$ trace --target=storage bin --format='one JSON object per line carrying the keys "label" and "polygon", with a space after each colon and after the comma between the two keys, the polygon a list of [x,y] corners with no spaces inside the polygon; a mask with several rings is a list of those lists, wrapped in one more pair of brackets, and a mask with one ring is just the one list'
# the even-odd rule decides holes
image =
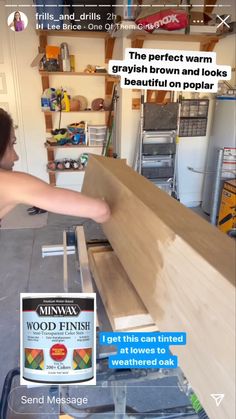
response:
{"label": "storage bin", "polygon": [[180,116],[183,117],[194,118],[192,117],[198,118],[196,117],[207,118],[208,113],[209,101],[208,99],[193,99],[195,100],[189,99],[183,99],[181,102],[181,111]]}
{"label": "storage bin", "polygon": [[104,142],[106,135],[106,131],[107,127],[104,125],[96,125],[98,126],[92,125],[88,125],[88,136],[87,134],[88,141],[88,145],[91,146],[102,146]]}
{"label": "storage bin", "polygon": [[182,137],[187,137],[204,136],[206,135],[207,127],[207,119],[203,118],[202,119],[198,118],[190,119],[192,118],[181,118],[180,121],[179,136]]}

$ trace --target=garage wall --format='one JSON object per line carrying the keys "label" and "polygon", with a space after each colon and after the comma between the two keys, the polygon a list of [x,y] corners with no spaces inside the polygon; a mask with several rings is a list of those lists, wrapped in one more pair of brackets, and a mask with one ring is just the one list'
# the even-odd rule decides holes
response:
{"label": "garage wall", "polygon": [[[0,93],[0,106],[5,107],[12,115],[15,122],[19,127],[17,134],[18,141],[17,150],[21,160],[14,165],[16,170],[25,171],[42,179],[48,181],[46,170],[47,157],[44,145],[45,139],[51,134],[46,134],[44,116],[40,108],[40,100],[42,92],[41,78],[36,67],[32,69],[31,64],[38,51],[38,37],[35,30],[34,6],[19,9],[27,15],[29,22],[27,27],[24,31],[16,33],[7,27],[7,17],[16,7],[6,7],[5,4],[1,4],[0,25],[0,65],[4,55],[4,84],[6,79],[7,96]],[[49,44],[58,46],[62,42],[68,42],[70,53],[75,55],[76,71],[83,71],[87,64],[104,65],[104,39],[93,39],[49,37]],[[50,76],[51,87],[64,87],[72,96],[78,94],[87,96],[89,106],[95,97],[104,97],[105,87],[105,77],[89,78],[73,76]],[[105,114],[62,113],[61,128],[70,123],[86,120],[90,124],[105,124]],[[80,190],[83,180],[83,173],[57,174],[57,186]],[[83,151],[75,149],[73,150],[60,150],[55,157],[59,158],[66,157],[77,158]],[[56,113],[53,117],[54,128],[58,127],[60,116]],[[26,0],[22,5],[31,3]],[[0,68],[0,73],[3,72],[3,67]],[[90,152],[96,152],[96,148]]]}

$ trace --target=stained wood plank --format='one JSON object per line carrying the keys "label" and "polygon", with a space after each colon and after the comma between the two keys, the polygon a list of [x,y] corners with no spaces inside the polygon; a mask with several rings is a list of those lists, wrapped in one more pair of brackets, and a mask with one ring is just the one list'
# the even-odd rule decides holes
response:
{"label": "stained wood plank", "polygon": [[[86,171],[83,188],[83,192],[91,196],[105,198],[111,207],[112,217],[104,226],[104,231],[121,263],[154,320],[162,331],[187,331],[187,345],[183,347],[172,347],[173,353],[178,355],[180,365],[210,417],[216,419],[231,419],[234,413],[235,331],[235,242],[227,236],[159,189],[146,179],[118,160],[95,156],[91,156]],[[217,407],[210,393],[225,393],[224,401]]]}
{"label": "stained wood plank", "polygon": [[[88,251],[90,267],[100,295],[101,297],[111,324],[114,331],[132,329],[137,327],[154,326],[152,319],[123,268],[117,257],[112,250],[103,250],[98,247],[91,247]],[[155,331],[157,328],[155,325]]]}

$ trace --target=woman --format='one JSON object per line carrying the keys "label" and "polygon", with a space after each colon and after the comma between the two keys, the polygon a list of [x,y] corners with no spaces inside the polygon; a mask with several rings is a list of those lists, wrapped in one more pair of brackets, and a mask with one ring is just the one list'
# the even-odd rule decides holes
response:
{"label": "woman", "polygon": [[104,223],[110,218],[110,209],[105,201],[88,197],[78,192],[58,188],[51,186],[35,177],[24,173],[12,171],[15,162],[19,159],[15,151],[14,147],[16,140],[12,118],[6,111],[0,108],[0,219],[19,203],[30,205],[56,213],[90,218],[99,223]]}
{"label": "woman", "polygon": [[26,28],[24,26],[24,22],[25,21],[21,20],[21,15],[19,11],[16,11],[14,14],[14,18],[12,24],[11,22],[10,28],[13,28],[14,26],[14,30],[18,32],[18,31],[22,31]]}

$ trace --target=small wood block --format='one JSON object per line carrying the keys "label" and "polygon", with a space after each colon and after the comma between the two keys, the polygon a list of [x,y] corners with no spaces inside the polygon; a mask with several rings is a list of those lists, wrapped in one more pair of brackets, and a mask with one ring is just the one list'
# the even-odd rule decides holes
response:
{"label": "small wood block", "polygon": [[121,330],[129,330],[130,328],[143,327],[153,325],[153,321],[152,319],[129,279],[113,250],[105,249],[99,249],[99,247],[91,247],[88,251],[90,267],[95,281],[104,305],[111,324],[114,331]]}
{"label": "small wood block", "polygon": [[141,106],[141,103],[140,98],[133,98],[132,101],[132,110],[139,110]]}

